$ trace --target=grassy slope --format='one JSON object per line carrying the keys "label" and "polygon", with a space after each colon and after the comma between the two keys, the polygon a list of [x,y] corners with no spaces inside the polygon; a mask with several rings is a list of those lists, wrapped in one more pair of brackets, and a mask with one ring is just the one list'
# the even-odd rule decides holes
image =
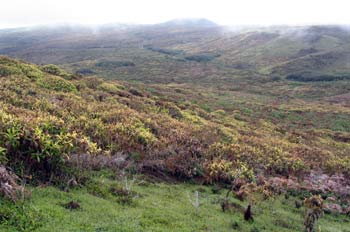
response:
{"label": "grassy slope", "polygon": [[[108,194],[103,197],[94,195],[89,188],[74,189],[66,193],[53,187],[38,187],[33,189],[31,200],[25,203],[26,212],[34,212],[41,217],[40,221],[36,219],[38,224],[36,231],[137,231],[255,231],[266,231],[283,232],[302,231],[303,216],[304,208],[296,209],[293,202],[298,198],[292,197],[285,199],[281,196],[259,203],[253,206],[255,221],[251,223],[245,222],[241,212],[223,213],[218,202],[227,192],[222,189],[219,194],[213,194],[211,187],[188,184],[180,184],[150,183],[139,179],[132,188],[138,195],[130,206],[118,203],[117,197]],[[326,215],[319,222],[320,228],[326,232],[347,232],[350,225],[350,220],[344,216]],[[107,173],[96,173],[94,178],[101,188],[110,186],[121,181],[109,178]],[[81,209],[75,210],[66,209],[61,205],[73,200],[80,203]],[[200,201],[200,206],[198,210],[193,207],[191,201],[194,201],[194,191],[199,191]],[[15,231],[17,227],[0,225],[0,231]],[[232,199],[231,200],[245,207],[247,203]]]}
{"label": "grassy slope", "polygon": [[[294,148],[307,146],[316,149],[320,147],[346,159],[349,143],[339,141],[332,137],[341,132],[313,129],[314,141],[309,141],[307,132],[295,135],[288,132],[284,135],[277,131],[277,127],[267,121],[257,120],[257,114],[263,110],[250,110],[264,107],[263,98],[252,104],[257,95],[240,94],[235,96],[215,93],[202,91],[197,92],[187,86],[153,86],[137,85],[133,87],[117,82],[106,82],[96,79],[78,79],[60,70],[58,76],[42,71],[46,68],[2,57],[1,62],[3,75],[1,84],[2,92],[2,116],[1,126],[5,128],[15,120],[27,127],[45,128],[51,130],[61,129],[63,133],[75,129],[80,134],[87,136],[104,150],[111,149],[112,152],[139,148],[138,152],[144,152],[144,143],[153,138],[161,140],[159,146],[168,146],[163,142],[175,137],[164,132],[176,128],[178,133],[190,130],[192,124],[205,132],[194,136],[209,136],[213,127],[223,131],[223,141],[229,136],[234,136],[239,139],[245,138],[247,146],[249,142],[256,149],[262,146],[274,150],[253,154],[255,158],[265,162],[277,151],[272,147],[278,144],[291,146]],[[16,210],[13,205],[1,200],[1,209],[13,216],[0,227],[4,231],[28,230],[33,226],[39,231],[119,231],[156,231],[232,231],[234,225],[240,231],[300,231],[302,227],[302,217],[303,209],[298,210],[294,209],[294,197],[284,201],[282,196],[266,201],[260,202],[254,208],[256,214],[255,223],[250,224],[243,221],[241,213],[225,214],[221,212],[217,200],[223,197],[225,190],[219,196],[211,193],[211,188],[199,185],[150,183],[135,185],[134,189],[139,195],[131,205],[121,205],[109,191],[110,185],[121,182],[107,173],[100,173],[94,177],[95,184],[65,192],[53,187],[32,187],[32,198]],[[120,137],[115,141],[109,136],[115,134],[107,130],[113,128],[118,121],[125,117],[147,123],[153,116],[162,127],[158,128],[158,135],[148,129],[149,124],[134,124],[128,120],[122,122],[129,132],[125,135],[119,130]],[[305,109],[311,109],[315,112],[330,112],[335,110],[347,112],[347,108],[332,106],[336,108],[325,109],[320,105],[308,105],[304,102],[282,105],[294,118],[300,110],[305,117],[309,114]],[[322,231],[346,231],[349,225],[349,220],[343,216],[327,215],[321,222]],[[212,101],[208,101],[208,111],[212,113],[210,117],[194,103],[184,102],[182,98],[200,104],[216,96],[218,101],[228,105],[227,111],[217,111]],[[166,98],[168,104],[178,105],[182,118],[176,120],[171,118],[168,110],[150,107],[164,102]],[[193,190],[200,190],[201,207],[197,214],[188,198],[193,196]],[[60,205],[71,200],[75,200],[81,203],[82,210],[70,211]],[[105,139],[119,145],[112,150],[108,143],[104,145]],[[280,168],[280,160],[272,160],[271,167]],[[345,160],[335,160],[336,169],[341,165],[346,166]],[[145,96],[132,95],[130,91],[134,88]],[[140,159],[137,154],[130,152],[129,159]],[[283,117],[284,113],[270,112],[275,117]],[[114,109],[113,118],[104,109]],[[1,146],[7,143],[6,137],[1,137]],[[299,119],[291,118],[286,121],[297,123]],[[279,158],[285,158],[286,153],[277,153]],[[5,113],[9,113],[15,117],[9,120]],[[57,116],[65,120],[63,127]],[[184,134],[186,141],[193,136]],[[152,159],[157,158],[151,149]],[[342,136],[347,139],[347,133],[343,132]],[[124,138],[127,144],[120,143]],[[98,100],[100,95],[104,96],[102,100]],[[131,140],[135,144],[130,147]],[[55,127],[56,122],[61,126]],[[173,159],[171,152],[168,156]],[[95,132],[102,133],[103,137]],[[174,143],[169,140],[170,146]]]}
{"label": "grassy slope", "polygon": [[[295,171],[296,166],[307,170],[314,162],[310,155],[322,152],[322,169],[334,171],[348,171],[348,167],[350,116],[348,107],[329,103],[325,109],[325,103],[320,101],[279,99],[269,96],[264,97],[256,90],[257,94],[248,94],[244,92],[223,90],[219,92],[214,88],[196,87],[185,85],[133,85],[116,82],[106,82],[101,79],[91,78],[73,78],[62,71],[61,77],[44,72],[41,67],[2,57],[0,61],[4,75],[1,79],[3,115],[9,114],[31,131],[37,127],[44,131],[49,127],[52,138],[56,138],[56,133],[76,133],[80,136],[85,136],[105,152],[114,154],[121,151],[146,160],[158,159],[173,168],[172,172],[177,173],[179,169],[172,166],[177,159],[191,158],[185,154],[199,154],[190,162],[203,163],[211,157],[236,161],[235,154],[245,154],[239,158],[251,168],[261,168],[274,172],[279,169]],[[297,87],[274,82],[287,92]],[[4,135],[7,129],[17,123],[7,121],[2,128]],[[3,136],[0,146],[6,147],[6,136]],[[231,144],[239,145],[239,148],[230,148]],[[270,90],[276,92],[277,87]]]}

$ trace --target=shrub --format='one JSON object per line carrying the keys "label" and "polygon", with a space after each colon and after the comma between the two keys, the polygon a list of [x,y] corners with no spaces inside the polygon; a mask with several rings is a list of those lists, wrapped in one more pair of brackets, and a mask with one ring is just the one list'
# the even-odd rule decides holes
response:
{"label": "shrub", "polygon": [[1,65],[0,63],[0,76],[4,77],[12,75],[16,75],[17,73],[17,75],[22,74],[22,71],[16,67]]}
{"label": "shrub", "polygon": [[69,74],[63,70],[61,69],[57,66],[52,64],[49,64],[41,67],[42,71],[44,71],[45,72],[53,75],[62,77],[66,79],[72,79],[73,75]]}
{"label": "shrub", "polygon": [[206,167],[206,171],[207,181],[211,183],[214,182],[222,182],[231,183],[233,180],[238,179],[242,179],[253,180],[255,176],[253,170],[248,167],[245,163],[239,161],[233,162],[221,159],[214,159],[214,160],[207,163],[205,167]]}
{"label": "shrub", "polygon": [[37,82],[39,86],[50,90],[66,92],[76,92],[77,90],[75,85],[68,81],[60,77],[56,76],[47,76],[47,77],[40,79]]}
{"label": "shrub", "polygon": [[28,78],[35,79],[43,78],[44,76],[43,72],[39,69],[33,65],[26,64],[22,64],[21,63],[20,68],[22,71]]}
{"label": "shrub", "polygon": [[50,117],[41,121],[33,121],[29,123],[25,123],[3,112],[0,116],[0,128],[4,132],[0,134],[0,140],[7,149],[1,148],[1,156],[3,160],[6,160],[7,165],[11,167],[15,172],[21,176],[28,175],[26,176],[35,175],[38,180],[47,180],[54,174],[61,175],[61,173],[65,167],[64,162],[71,152],[72,153],[76,149],[74,145],[79,143],[76,135],[65,132],[61,125],[59,120]]}
{"label": "shrub", "polygon": [[105,83],[100,84],[97,88],[97,89],[107,92],[111,94],[116,94],[120,92],[121,90],[118,85],[110,83],[105,82]]}

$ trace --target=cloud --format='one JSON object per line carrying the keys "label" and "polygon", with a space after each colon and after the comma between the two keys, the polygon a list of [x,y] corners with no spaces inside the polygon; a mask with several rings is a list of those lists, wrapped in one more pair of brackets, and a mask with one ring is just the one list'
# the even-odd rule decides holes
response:
{"label": "cloud", "polygon": [[205,0],[92,0],[12,0],[10,1],[2,1],[0,11],[0,27],[21,26],[44,24],[60,23],[64,22],[86,24],[97,24],[113,22],[154,23],[161,22],[175,18],[207,18],[221,24],[237,25],[258,24],[262,25],[281,24],[350,24],[350,15],[347,11],[350,5],[346,0],[333,0],[331,1],[319,0]]}

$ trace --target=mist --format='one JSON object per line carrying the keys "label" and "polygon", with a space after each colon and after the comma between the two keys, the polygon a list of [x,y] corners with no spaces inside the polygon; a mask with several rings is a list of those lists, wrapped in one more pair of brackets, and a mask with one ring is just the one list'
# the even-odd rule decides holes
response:
{"label": "mist", "polygon": [[347,11],[349,3],[343,0],[323,1],[310,0],[308,1],[297,0],[291,1],[285,1],[269,0],[265,1],[251,0],[240,1],[218,0],[215,1],[209,0],[200,1],[196,0],[190,1],[186,0],[170,1],[152,0],[148,1],[128,0],[130,1],[94,0],[88,1],[78,0],[74,1],[64,0],[59,1],[57,0],[52,1],[38,0],[29,1],[25,0],[13,0],[11,1],[5,1],[1,4],[0,15],[0,28],[21,27],[39,25],[55,25],[64,23],[69,24],[94,25],[113,23],[144,24],[153,24],[167,21],[176,18],[206,18],[221,25],[258,25],[262,26],[275,25],[299,25],[332,24],[350,24],[350,16]]}

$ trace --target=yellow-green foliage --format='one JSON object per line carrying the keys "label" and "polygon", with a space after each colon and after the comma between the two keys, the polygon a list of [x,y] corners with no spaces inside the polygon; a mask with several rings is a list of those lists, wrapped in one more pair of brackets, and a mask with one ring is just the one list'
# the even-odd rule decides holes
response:
{"label": "yellow-green foliage", "polygon": [[210,182],[215,181],[219,182],[220,181],[224,181],[229,183],[234,180],[239,178],[240,179],[246,179],[250,182],[254,178],[254,174],[253,169],[249,168],[247,164],[238,160],[234,162],[222,159],[214,159],[213,161],[209,162],[208,162],[206,167],[208,171],[208,179]]}
{"label": "yellow-green foliage", "polygon": [[118,85],[104,82],[105,83],[100,84],[97,88],[97,89],[108,92],[108,93],[115,94],[119,93],[121,89],[119,88],[122,86]]}
{"label": "yellow-green foliage", "polygon": [[20,74],[22,73],[21,70],[17,69],[16,67],[8,66],[0,64],[0,76],[7,76],[11,75]]}
{"label": "yellow-green foliage", "polygon": [[73,75],[69,74],[57,66],[52,64],[47,64],[49,65],[45,65],[41,67],[41,70],[49,74],[51,74],[53,75],[62,77],[66,79],[72,79]]}
{"label": "yellow-green foliage", "polygon": [[24,75],[28,77],[33,79],[37,79],[43,77],[43,73],[42,72],[39,68],[34,65],[29,64],[10,59],[9,58],[0,56],[0,76],[20,75]]}
{"label": "yellow-green foliage", "polygon": [[[199,105],[162,94],[155,96],[136,85],[129,84],[123,85],[117,82],[110,82],[94,77],[85,78],[81,77],[69,80],[37,66],[4,57],[0,57],[0,65],[12,68],[14,71],[0,78],[0,119],[0,135],[1,159],[16,167],[24,160],[23,156],[24,152],[30,150],[32,157],[30,170],[36,165],[39,171],[43,160],[53,157],[58,166],[73,153],[108,154],[123,152],[133,157],[138,154],[137,161],[142,163],[151,160],[158,170],[188,179],[195,176],[205,176],[210,181],[229,181],[236,178],[254,179],[254,170],[258,169],[270,174],[290,175],[317,166],[329,171],[349,171],[349,158],[348,133],[336,134],[331,130],[287,131],[276,124],[263,118],[251,119],[256,112],[244,107],[238,111],[202,109]],[[35,137],[39,137],[40,150],[37,150]],[[29,140],[29,145],[22,142]],[[167,88],[159,90],[167,92]],[[193,96],[188,92],[188,96]]]}
{"label": "yellow-green foliage", "polygon": [[57,76],[52,76],[50,75],[38,80],[38,85],[41,87],[51,90],[66,92],[75,92],[76,90],[76,86],[70,82],[61,77]]}

